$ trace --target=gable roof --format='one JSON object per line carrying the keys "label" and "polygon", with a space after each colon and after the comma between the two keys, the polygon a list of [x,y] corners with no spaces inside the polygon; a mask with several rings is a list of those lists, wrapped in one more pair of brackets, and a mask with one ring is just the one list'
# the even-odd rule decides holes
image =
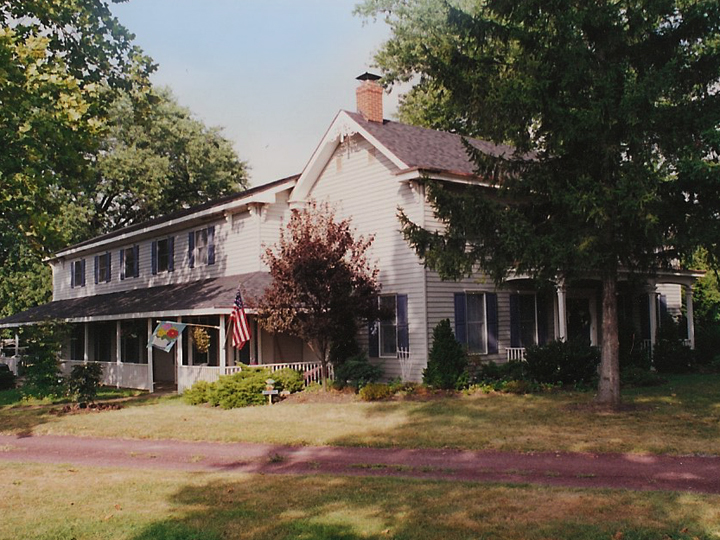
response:
{"label": "gable roof", "polygon": [[[461,135],[385,120],[381,123],[366,120],[361,113],[343,111],[361,127],[370,134],[403,163],[406,169],[418,169],[464,175],[475,175],[473,163],[469,158]],[[483,153],[494,156],[511,155],[515,149],[508,145],[499,145],[478,139],[466,138],[469,143]]]}
{"label": "gable roof", "polygon": [[[468,155],[461,135],[385,120],[381,123],[366,120],[362,114],[343,110],[337,114],[300,176],[290,198],[291,203],[304,200],[339,144],[345,137],[359,134],[382,153],[397,169],[395,173],[402,180],[411,180],[426,173],[442,176],[448,179],[460,179],[465,182],[483,181],[475,173],[475,167]],[[496,144],[478,139],[465,138],[469,143],[482,152],[492,156],[512,155],[514,148],[508,145]]]}
{"label": "gable roof", "polygon": [[246,203],[259,202],[270,202],[263,196],[266,192],[272,194],[278,191],[292,188],[300,175],[294,175],[235,193],[197,205],[179,210],[150,220],[128,226],[87,240],[67,247],[55,253],[53,257],[49,258],[50,261],[73,253],[84,248],[98,244],[104,244],[112,240],[124,238],[149,229],[154,229],[174,221],[192,219],[195,214],[214,214]]}

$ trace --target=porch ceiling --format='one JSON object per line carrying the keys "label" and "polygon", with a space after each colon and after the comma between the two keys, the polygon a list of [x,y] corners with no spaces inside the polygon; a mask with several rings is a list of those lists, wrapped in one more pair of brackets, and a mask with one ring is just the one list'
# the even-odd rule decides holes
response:
{"label": "porch ceiling", "polygon": [[238,286],[241,286],[245,302],[251,306],[255,304],[272,280],[268,272],[253,272],[238,275],[174,284],[50,302],[0,320],[0,328],[7,328],[53,320],[75,320],[106,319],[110,317],[123,318],[163,313],[180,315],[185,313],[202,311],[215,312],[227,310],[228,314],[233,306]]}

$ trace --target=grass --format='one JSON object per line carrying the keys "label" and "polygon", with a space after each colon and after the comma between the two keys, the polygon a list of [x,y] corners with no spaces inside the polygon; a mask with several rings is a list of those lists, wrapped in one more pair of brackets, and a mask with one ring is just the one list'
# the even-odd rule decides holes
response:
{"label": "grass", "polygon": [[507,540],[574,539],[596,540],[612,538],[631,540],[666,538],[681,540],[720,538],[720,496],[689,494],[548,488],[381,478],[298,477],[85,468],[72,469],[62,465],[0,464],[0,538],[17,540],[52,539],[59,540],[109,538],[121,540],[217,539],[224,538],[267,539],[431,539],[502,538]]}
{"label": "grass", "polygon": [[282,404],[224,411],[204,406],[189,406],[176,397],[154,398],[146,396],[118,411],[63,416],[51,413],[51,408],[0,407],[0,431],[5,433],[225,441],[242,441],[302,445],[327,445],[426,448],[450,448],[537,451],[643,452],[677,454],[719,454],[720,450],[720,375],[674,376],[666,386],[624,391],[624,401],[637,407],[620,413],[602,413],[583,406],[592,403],[592,393],[564,392],[522,396],[501,394],[479,395],[423,401]]}
{"label": "grass", "polygon": [[[16,407],[28,405],[30,406],[49,405],[69,403],[70,399],[64,396],[57,396],[42,398],[25,397],[20,388],[15,389],[0,391],[0,407]],[[98,392],[97,400],[106,400],[129,397],[140,396],[144,392],[140,390],[108,387],[101,387]]]}

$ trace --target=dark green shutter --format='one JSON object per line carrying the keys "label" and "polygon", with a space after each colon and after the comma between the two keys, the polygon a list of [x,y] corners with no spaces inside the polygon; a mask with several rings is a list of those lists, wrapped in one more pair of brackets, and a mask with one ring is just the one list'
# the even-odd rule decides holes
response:
{"label": "dark green shutter", "polygon": [[151,263],[152,275],[156,275],[158,271],[158,248],[157,241],[153,241],[151,245]]}
{"label": "dark green shutter", "polygon": [[215,226],[210,226],[207,231],[208,251],[208,265],[215,265],[215,245],[214,240]]}
{"label": "dark green shutter", "polygon": [[498,325],[497,302],[497,293],[486,293],[486,310],[488,321],[487,320],[488,336],[488,354],[494,354],[498,353]]}
{"label": "dark green shutter", "polygon": [[191,231],[188,235],[188,249],[189,267],[194,268],[194,247],[195,233]]}
{"label": "dark green shutter", "polygon": [[464,344],[467,344],[466,308],[466,297],[465,293],[455,293],[454,296],[455,331],[455,336],[457,341]]}
{"label": "dark green shutter", "polygon": [[397,345],[399,349],[409,350],[409,338],[408,315],[408,296],[403,294],[396,296],[397,316]]}
{"label": "dark green shutter", "polygon": [[174,237],[168,237],[168,271],[170,272],[174,271]]}
{"label": "dark green shutter", "polygon": [[125,251],[124,249],[120,249],[119,255],[120,267],[120,280],[124,280],[125,278]]}

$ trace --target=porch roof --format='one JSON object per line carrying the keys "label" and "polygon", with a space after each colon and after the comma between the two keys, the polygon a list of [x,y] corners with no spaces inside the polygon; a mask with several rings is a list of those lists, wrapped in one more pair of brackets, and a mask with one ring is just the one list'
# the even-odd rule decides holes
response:
{"label": "porch roof", "polygon": [[0,328],[8,328],[39,323],[51,320],[64,320],[70,322],[80,322],[147,317],[173,317],[177,316],[222,313],[231,313],[238,286],[241,286],[244,301],[252,306],[261,296],[271,281],[269,272],[253,272],[243,274],[161,286],[55,301],[0,319]]}

